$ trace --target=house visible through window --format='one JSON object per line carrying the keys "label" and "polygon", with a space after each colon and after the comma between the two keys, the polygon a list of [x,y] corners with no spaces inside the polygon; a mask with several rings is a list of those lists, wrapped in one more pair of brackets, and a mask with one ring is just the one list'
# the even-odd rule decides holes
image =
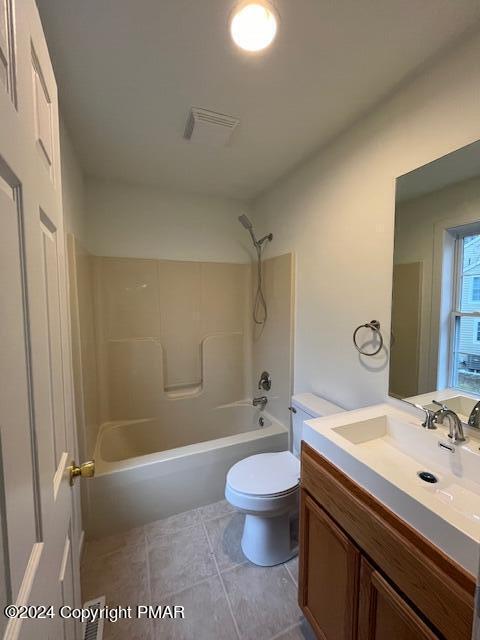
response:
{"label": "house visible through window", "polygon": [[480,302],[480,276],[477,276],[472,278],[472,294],[471,298],[473,302]]}
{"label": "house visible through window", "polygon": [[452,386],[459,389],[480,394],[480,234],[464,236],[459,236],[457,240],[456,260],[455,265],[457,287],[454,304],[452,311],[452,321],[453,333],[452,337],[451,380]]}

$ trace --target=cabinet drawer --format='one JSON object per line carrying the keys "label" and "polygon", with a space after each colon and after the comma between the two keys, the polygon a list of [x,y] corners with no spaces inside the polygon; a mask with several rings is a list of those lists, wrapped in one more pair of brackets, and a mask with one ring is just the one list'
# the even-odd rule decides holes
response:
{"label": "cabinet drawer", "polygon": [[472,631],[475,581],[472,576],[416,531],[305,443],[302,443],[302,456],[301,479],[302,489],[308,492],[362,550],[398,588],[448,640],[470,640]]}

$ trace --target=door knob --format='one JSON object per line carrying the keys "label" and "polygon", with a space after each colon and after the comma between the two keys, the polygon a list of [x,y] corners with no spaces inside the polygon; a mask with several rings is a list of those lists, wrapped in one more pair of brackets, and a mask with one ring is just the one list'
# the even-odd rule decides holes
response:
{"label": "door knob", "polygon": [[76,477],[90,478],[95,475],[95,460],[91,460],[78,465],[72,460],[71,466],[67,469],[69,469],[70,481],[70,485],[73,486]]}

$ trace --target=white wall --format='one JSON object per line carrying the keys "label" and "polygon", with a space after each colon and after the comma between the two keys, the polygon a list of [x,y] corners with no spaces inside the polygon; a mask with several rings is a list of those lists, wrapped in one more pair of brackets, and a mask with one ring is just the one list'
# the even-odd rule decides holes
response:
{"label": "white wall", "polygon": [[83,174],[71,142],[68,132],[62,119],[60,119],[61,173],[62,171],[62,192],[64,215],[64,225],[65,233],[72,233],[84,245],[86,241],[85,189]]}
{"label": "white wall", "polygon": [[97,255],[113,257],[151,258],[176,260],[205,261],[250,262],[250,237],[237,220],[238,216],[248,210],[247,206],[235,200],[224,198],[171,193],[150,187],[87,179],[88,238],[87,243],[89,251]]}
{"label": "white wall", "polygon": [[480,138],[480,36],[476,36],[420,75],[393,97],[276,185],[254,203],[256,220],[275,234],[271,250],[278,254],[294,251],[297,257],[295,377],[295,391],[313,390],[348,408],[366,405],[381,401],[386,397],[388,386],[388,362],[385,352],[374,358],[361,359],[353,348],[351,336],[356,325],[375,318],[381,321],[383,333],[388,343],[390,318],[395,186],[395,177]]}

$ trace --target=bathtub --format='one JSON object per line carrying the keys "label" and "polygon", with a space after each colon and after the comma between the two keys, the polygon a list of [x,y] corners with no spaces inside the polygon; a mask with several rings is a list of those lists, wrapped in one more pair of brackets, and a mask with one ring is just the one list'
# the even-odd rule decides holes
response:
{"label": "bathtub", "polygon": [[261,412],[245,401],[215,408],[196,418],[190,424],[166,425],[159,419],[146,419],[108,423],[101,427],[95,449],[96,477],[86,485],[86,531],[89,538],[100,537],[131,528],[222,499],[224,494],[225,478],[229,468],[240,459],[256,453],[288,449],[288,429],[265,411]]}

